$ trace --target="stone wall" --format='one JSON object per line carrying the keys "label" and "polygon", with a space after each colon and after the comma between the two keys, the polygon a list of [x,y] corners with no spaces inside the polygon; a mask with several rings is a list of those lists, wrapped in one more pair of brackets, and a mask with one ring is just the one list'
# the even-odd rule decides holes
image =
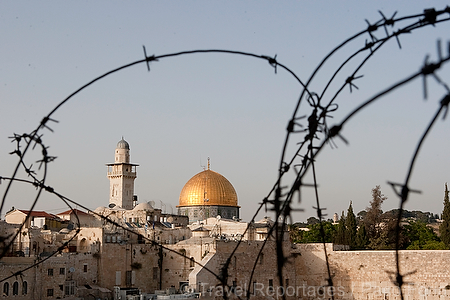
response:
{"label": "stone wall", "polygon": [[124,244],[111,243],[103,245],[99,260],[99,281],[100,286],[113,290],[114,286],[139,288],[144,293],[151,293],[160,288],[160,269],[158,262],[160,257],[159,250],[160,247],[149,244]]}
{"label": "stone wall", "polygon": [[[262,246],[264,242],[258,241],[243,241],[234,253],[237,243],[236,241],[216,241],[216,252],[207,254],[201,262],[206,268],[212,271],[220,277],[222,268],[226,263],[232,252],[233,254],[229,260],[228,273],[228,280],[227,284],[232,287],[232,291],[221,288],[220,281],[207,270],[198,266],[195,267],[189,278],[190,286],[197,291],[201,292],[205,298],[216,299],[223,299],[223,293],[227,293],[228,297],[234,299],[246,297],[246,292],[249,290],[252,299],[264,299],[277,298],[276,295],[279,285],[279,280],[277,276],[277,256],[274,241],[267,241],[262,252],[261,256],[257,258]],[[290,243],[284,243],[283,251],[289,257],[287,263],[283,269],[283,285],[294,285],[296,276],[293,262],[298,255],[290,253]],[[293,299],[296,297],[292,296],[286,299]]]}
{"label": "stone wall", "polygon": [[[100,295],[98,290],[96,290],[98,273],[98,261],[91,254],[71,253],[62,253],[44,260],[46,258],[20,257],[5,257],[0,260],[0,273],[4,276],[10,274],[14,274],[27,268],[31,267],[19,275],[12,277],[1,282],[1,290],[3,293],[5,284],[9,285],[8,297],[14,297],[14,299],[54,299],[58,297],[62,298],[73,295],[84,295],[79,291],[82,289],[91,289],[90,293],[96,296],[109,296],[107,295]],[[15,284],[18,287],[16,295],[13,289]],[[40,263],[34,266],[32,266],[36,263]],[[73,288],[68,289],[69,286]]]}
{"label": "stone wall", "polygon": [[[327,250],[334,287],[336,299],[362,299],[366,300],[377,299],[383,299],[396,300],[400,299],[399,291],[393,282],[395,278],[395,251],[333,251],[331,244],[327,244]],[[401,274],[410,274],[404,278],[405,283],[403,290],[405,300],[420,299],[435,300],[450,299],[450,251],[444,250],[401,250],[400,257]],[[303,299],[331,298],[329,289],[323,288],[326,284],[327,273],[324,253],[322,244],[298,244],[294,246],[301,252],[301,259],[296,260],[296,268],[297,274],[296,287],[302,293]]]}

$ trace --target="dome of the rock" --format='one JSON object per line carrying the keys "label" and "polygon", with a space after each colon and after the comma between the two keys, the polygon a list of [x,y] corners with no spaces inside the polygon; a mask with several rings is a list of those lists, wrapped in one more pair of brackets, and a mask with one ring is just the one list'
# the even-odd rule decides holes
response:
{"label": "dome of the rock", "polygon": [[238,206],[237,194],[233,186],[225,177],[218,173],[210,170],[204,170],[191,178],[184,186],[180,194],[179,202],[179,206],[206,205]]}
{"label": "dome of the rock", "polygon": [[208,168],[192,177],[184,186],[181,191],[179,199],[178,211],[179,215],[184,215],[189,216],[189,221],[191,222],[203,220],[210,217],[216,217],[220,216],[229,219],[239,219],[239,214],[238,197],[233,185],[222,175],[210,169],[208,160]]}

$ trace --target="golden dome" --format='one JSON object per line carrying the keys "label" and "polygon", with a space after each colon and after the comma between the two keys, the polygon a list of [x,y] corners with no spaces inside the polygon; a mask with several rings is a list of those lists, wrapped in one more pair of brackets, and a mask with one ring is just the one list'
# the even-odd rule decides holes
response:
{"label": "golden dome", "polygon": [[180,194],[179,203],[179,207],[182,206],[212,205],[229,206],[238,207],[237,194],[231,183],[222,175],[216,172],[212,171],[209,168],[201,172],[192,177],[184,186]]}

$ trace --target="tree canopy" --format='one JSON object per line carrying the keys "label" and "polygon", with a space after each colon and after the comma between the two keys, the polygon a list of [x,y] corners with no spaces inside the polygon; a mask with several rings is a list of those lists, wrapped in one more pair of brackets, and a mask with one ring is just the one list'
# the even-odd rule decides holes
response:
{"label": "tree canopy", "polygon": [[[387,198],[383,194],[379,185],[371,190],[372,198],[366,210],[361,211],[355,216],[351,201],[346,216],[344,210],[337,225],[330,220],[321,222],[313,217],[308,218],[307,223],[296,223],[291,228],[291,240],[296,243],[308,243],[331,242],[342,245],[348,245],[351,250],[373,249],[371,250],[396,249],[396,232],[398,209],[394,209],[383,213],[380,206]],[[436,223],[437,216],[429,212],[403,210],[398,244],[400,249],[417,250],[437,250],[450,248],[450,207],[449,192],[446,183],[444,198],[444,209],[442,215],[443,221],[439,227],[440,237],[431,226]],[[308,231],[299,230],[299,226],[304,228],[307,224]]]}

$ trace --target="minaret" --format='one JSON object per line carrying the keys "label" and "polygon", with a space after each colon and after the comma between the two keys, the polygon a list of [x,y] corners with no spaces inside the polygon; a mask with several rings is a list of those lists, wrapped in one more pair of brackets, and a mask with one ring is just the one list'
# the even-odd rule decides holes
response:
{"label": "minaret", "polygon": [[107,164],[108,170],[107,175],[110,181],[110,200],[109,198],[110,207],[119,207],[130,210],[133,209],[134,181],[137,176],[136,172],[136,168],[138,165],[130,163],[130,153],[129,155],[130,148],[128,143],[123,138],[119,141],[115,150],[115,163]]}

